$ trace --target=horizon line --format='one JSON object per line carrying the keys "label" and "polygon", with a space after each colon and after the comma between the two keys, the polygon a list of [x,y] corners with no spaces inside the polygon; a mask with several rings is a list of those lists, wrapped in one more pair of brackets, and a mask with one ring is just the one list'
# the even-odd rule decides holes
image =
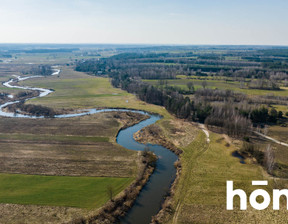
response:
{"label": "horizon line", "polygon": [[258,46],[277,47],[288,47],[288,45],[276,44],[172,44],[166,43],[161,44],[151,43],[91,43],[80,43],[82,42],[74,43],[63,43],[59,42],[55,43],[43,42],[36,43],[30,42],[12,42],[10,43],[0,42],[0,45],[25,45],[23,44],[30,45],[38,45],[36,44],[43,45],[89,45],[131,45],[154,46]]}

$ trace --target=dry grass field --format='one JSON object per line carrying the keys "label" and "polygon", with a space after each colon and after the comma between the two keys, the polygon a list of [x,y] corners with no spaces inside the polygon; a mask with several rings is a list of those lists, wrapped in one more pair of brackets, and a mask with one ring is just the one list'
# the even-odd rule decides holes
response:
{"label": "dry grass field", "polygon": [[[98,186],[100,199],[95,200],[102,203],[85,205],[86,195],[82,201],[63,204],[63,200],[56,197],[54,201],[39,203],[43,206],[35,206],[37,202],[30,200],[36,196],[19,190],[19,195],[7,197],[0,205],[3,214],[0,218],[0,222],[7,223],[9,217],[17,223],[16,214],[9,210],[14,206],[15,210],[26,215],[29,224],[35,222],[35,218],[30,214],[43,213],[44,217],[39,215],[38,220],[50,220],[55,223],[65,220],[69,220],[77,214],[85,214],[92,213],[99,207],[108,200],[105,190],[109,181],[113,186],[121,186],[116,190],[117,194],[133,181],[137,172],[137,153],[129,150],[124,149],[115,143],[115,137],[120,127],[143,119],[143,117],[137,117],[124,113],[120,113],[120,118],[113,113],[102,113],[89,116],[65,119],[28,119],[0,118],[0,174],[0,179],[10,179],[11,184],[16,184],[26,178],[26,184],[30,182],[29,177],[41,178],[46,176],[52,179],[36,179],[45,185],[49,183],[52,187],[45,192],[48,199],[51,195],[51,189],[74,183],[75,188],[67,191],[73,193],[83,187],[81,179],[64,179],[68,178],[80,178],[85,175],[88,181],[86,187],[90,193],[95,193],[93,187],[99,182],[107,184]],[[67,112],[79,109],[92,108],[114,107],[140,109],[158,113],[165,117],[156,124],[162,129],[162,136],[184,151],[181,155],[182,170],[173,201],[173,210],[171,216],[166,217],[165,223],[270,223],[274,222],[285,223],[285,210],[272,211],[270,207],[264,211],[257,211],[249,207],[247,212],[240,212],[238,208],[233,211],[226,211],[226,180],[234,180],[235,186],[243,189],[249,194],[255,189],[251,185],[251,180],[269,179],[269,187],[265,188],[270,194],[273,187],[283,188],[288,186],[286,181],[270,178],[262,167],[250,160],[245,164],[241,164],[238,158],[231,157],[232,152],[240,148],[240,141],[229,141],[222,135],[210,132],[211,143],[207,144],[205,135],[195,124],[176,119],[161,107],[147,104],[138,100],[135,96],[119,89],[112,88],[107,78],[100,78],[73,71],[71,67],[62,66],[60,76],[27,80],[18,84],[52,89],[56,91],[46,97],[32,100],[28,103],[39,104],[53,108],[58,111]],[[272,144],[275,148],[276,162],[283,164],[288,164],[285,148]],[[285,141],[286,135],[278,128],[271,127],[269,133],[273,136],[279,136],[280,140]],[[210,81],[218,88],[226,88],[226,84]],[[0,77],[3,81],[8,80],[13,71]],[[2,184],[1,192],[12,186]],[[267,93],[251,92],[247,94],[263,95]],[[29,205],[12,205],[3,203],[31,204]],[[5,88],[1,91],[14,92]],[[57,209],[54,206],[65,206]],[[184,86],[186,83],[176,83]],[[269,142],[263,140],[263,145]],[[235,200],[236,206],[240,202]],[[281,94],[287,90],[278,92]],[[90,210],[79,208],[90,208]]]}
{"label": "dry grass field", "polygon": [[[0,121],[0,172],[5,173],[20,173],[29,174],[81,176],[130,177],[134,175],[137,169],[134,161],[137,156],[135,152],[124,149],[114,143],[116,134],[121,125],[114,117],[114,113],[104,113],[79,118],[61,119],[21,119],[1,118]],[[130,117],[126,115],[126,120],[131,121],[137,117]],[[121,117],[124,121],[125,114]]]}
{"label": "dry grass field", "polygon": [[182,166],[181,177],[176,189],[175,195],[173,199],[173,208],[175,209],[171,216],[164,222],[169,223],[285,223],[286,212],[285,207],[285,201],[282,201],[282,209],[279,211],[273,211],[271,206],[267,209],[262,211],[258,211],[249,206],[247,211],[239,211],[239,201],[236,197],[234,201],[235,211],[226,211],[226,180],[234,180],[234,189],[239,188],[244,190],[249,195],[254,190],[258,188],[251,185],[251,180],[269,180],[269,186],[263,188],[271,194],[272,188],[287,187],[287,181],[277,180],[269,177],[262,167],[253,163],[241,164],[238,158],[232,157],[232,152],[238,148],[237,144],[233,141],[228,144],[227,140],[221,135],[210,132],[211,143],[207,144],[206,137],[202,131],[199,131],[194,140],[187,146],[182,148],[184,152],[181,156]]}
{"label": "dry grass field", "polygon": [[[132,113],[114,112],[109,112],[74,118],[58,119],[42,119],[0,118],[0,206],[1,212],[0,223],[38,223],[42,220],[48,220],[52,223],[61,223],[82,216],[94,214],[109,198],[107,191],[107,186],[112,186],[115,195],[124,190],[135,178],[138,174],[138,155],[136,151],[128,150],[116,144],[116,135],[121,127],[133,124],[145,119],[145,115],[136,115]],[[53,84],[50,88],[57,90],[46,98],[51,97],[50,103],[55,101],[53,107],[59,110],[70,111],[77,109],[95,108],[100,106],[96,103],[99,98],[103,103],[102,108],[109,102],[109,97],[114,97],[114,104],[127,94],[111,87],[108,79],[99,79],[80,73],[75,73],[71,70],[63,70],[67,73],[62,72],[59,78],[55,76],[34,80],[28,80],[19,84],[39,87]],[[9,80],[14,73],[18,75],[17,70],[22,66],[12,65],[9,72],[1,69],[1,81]],[[3,87],[0,91],[17,94],[18,89],[10,89]],[[134,96],[130,95],[129,97],[140,105]],[[19,222],[18,213],[22,214]],[[122,101],[126,103],[126,98]],[[58,99],[57,94],[61,95]]]}
{"label": "dry grass field", "polygon": [[15,211],[23,214],[21,219],[28,223],[39,223],[39,220],[49,220],[53,223],[59,223],[76,218],[76,214],[83,216],[95,213],[109,198],[107,192],[107,186],[113,186],[114,195],[119,193],[130,184],[138,173],[137,152],[125,149],[115,143],[115,138],[119,129],[124,125],[130,125],[144,118],[144,115],[135,115],[128,113],[102,113],[83,117],[64,119],[30,119],[0,118],[0,207],[3,215],[0,216],[0,223],[19,223]]}

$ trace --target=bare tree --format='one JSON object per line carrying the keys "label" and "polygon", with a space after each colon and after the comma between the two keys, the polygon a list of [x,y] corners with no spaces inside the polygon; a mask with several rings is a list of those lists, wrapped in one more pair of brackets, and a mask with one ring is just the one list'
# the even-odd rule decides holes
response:
{"label": "bare tree", "polygon": [[268,145],[267,145],[265,153],[265,165],[268,173],[271,174],[272,174],[275,162],[274,163],[275,156],[272,148],[270,144]]}
{"label": "bare tree", "polygon": [[110,200],[112,201],[113,199],[114,193],[114,189],[112,185],[107,185],[106,190],[107,190],[107,194]]}
{"label": "bare tree", "polygon": [[242,81],[241,79],[239,88],[243,89],[245,86],[243,79]]}
{"label": "bare tree", "polygon": [[269,129],[268,125],[265,125],[263,130],[263,134],[266,135],[268,134]]}
{"label": "bare tree", "polygon": [[207,86],[207,81],[205,79],[201,84],[204,90]]}
{"label": "bare tree", "polygon": [[193,82],[189,82],[186,84],[190,92],[193,91],[194,93],[194,86]]}

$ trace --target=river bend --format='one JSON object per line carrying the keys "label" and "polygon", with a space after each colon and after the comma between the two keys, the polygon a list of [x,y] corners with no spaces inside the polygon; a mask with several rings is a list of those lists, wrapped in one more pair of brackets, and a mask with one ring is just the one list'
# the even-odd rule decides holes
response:
{"label": "river bend", "polygon": [[[176,171],[174,164],[178,157],[173,153],[171,151],[160,145],[149,144],[145,145],[137,142],[133,139],[133,134],[147,126],[152,124],[161,119],[161,116],[141,111],[126,109],[99,109],[96,108],[92,109],[86,109],[73,114],[64,114],[54,116],[57,118],[67,118],[99,113],[104,112],[118,111],[123,112],[131,112],[149,115],[149,118],[139,123],[120,131],[117,137],[117,143],[130,150],[143,151],[145,147],[149,147],[150,150],[156,154],[158,158],[155,171],[150,177],[149,181],[146,184],[141,191],[134,204],[125,217],[121,219],[121,223],[142,224],[150,223],[152,216],[158,213],[164,200],[165,195],[167,194],[176,175]],[[3,85],[9,88],[15,88],[40,91],[39,97],[43,97],[53,92],[53,90],[33,87],[18,86],[12,85],[12,83],[38,77],[40,76],[21,77],[17,75],[15,78],[3,83]],[[4,108],[8,105],[17,103],[20,101],[10,101],[0,106],[0,116],[11,117],[34,118],[45,118],[43,117],[39,117],[27,115],[19,113],[14,113],[3,111]],[[61,71],[56,68],[52,75],[58,75]],[[27,100],[32,99],[37,97],[25,99]]]}

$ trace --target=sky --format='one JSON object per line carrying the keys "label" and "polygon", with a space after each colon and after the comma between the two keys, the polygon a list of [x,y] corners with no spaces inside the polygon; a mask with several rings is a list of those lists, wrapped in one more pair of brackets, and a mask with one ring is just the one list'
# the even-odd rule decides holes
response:
{"label": "sky", "polygon": [[288,18],[287,14],[288,6],[288,0],[156,0],[28,0],[0,0],[0,43],[105,43],[128,44],[168,44],[195,45],[200,44],[209,45],[288,45]]}

